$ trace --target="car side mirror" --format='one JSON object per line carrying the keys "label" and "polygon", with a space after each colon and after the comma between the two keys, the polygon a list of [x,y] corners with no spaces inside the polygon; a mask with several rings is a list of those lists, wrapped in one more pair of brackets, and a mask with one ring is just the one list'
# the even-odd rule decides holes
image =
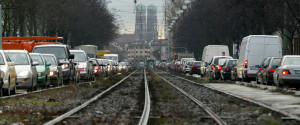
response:
{"label": "car side mirror", "polygon": [[8,62],[8,64],[7,62],[8,66],[15,66],[15,63],[13,62]]}
{"label": "car side mirror", "polygon": [[46,63],[47,66],[51,66],[51,63],[49,62]]}
{"label": "car side mirror", "polygon": [[74,54],[70,54],[69,59],[74,59]]}
{"label": "car side mirror", "polygon": [[38,65],[38,62],[35,62],[35,60],[32,64],[32,66],[34,66]]}

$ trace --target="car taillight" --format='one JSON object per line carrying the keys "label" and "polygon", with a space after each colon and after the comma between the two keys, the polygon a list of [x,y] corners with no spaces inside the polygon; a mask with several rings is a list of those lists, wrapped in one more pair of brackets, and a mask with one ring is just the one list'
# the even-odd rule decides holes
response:
{"label": "car taillight", "polygon": [[231,69],[227,68],[225,69],[228,71]]}
{"label": "car taillight", "polygon": [[220,70],[223,68],[220,66],[219,65],[217,69]]}
{"label": "car taillight", "polygon": [[291,74],[288,70],[285,70],[283,71],[282,72],[283,75]]}
{"label": "car taillight", "polygon": [[244,64],[246,65],[243,67],[248,68],[248,60],[245,60]]}
{"label": "car taillight", "polygon": [[85,71],[85,69],[80,69],[80,71]]}
{"label": "car taillight", "polygon": [[275,72],[275,69],[269,69],[269,72]]}

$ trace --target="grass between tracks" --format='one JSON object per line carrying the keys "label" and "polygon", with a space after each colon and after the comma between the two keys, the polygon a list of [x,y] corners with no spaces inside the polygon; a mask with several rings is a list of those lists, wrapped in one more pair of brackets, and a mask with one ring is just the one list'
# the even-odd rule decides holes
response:
{"label": "grass between tracks", "polygon": [[129,74],[128,72],[123,72],[122,74],[112,75],[110,74],[108,78],[97,78],[96,82],[89,84],[90,83],[78,84],[70,83],[70,85],[66,87],[62,88],[49,90],[36,93],[31,93],[27,95],[16,97],[9,98],[5,99],[0,99],[0,124],[15,124],[13,123],[22,124],[41,124],[54,118],[53,116],[57,116],[62,114],[72,109],[81,104],[86,100],[92,97],[116,83],[120,80],[125,76]]}

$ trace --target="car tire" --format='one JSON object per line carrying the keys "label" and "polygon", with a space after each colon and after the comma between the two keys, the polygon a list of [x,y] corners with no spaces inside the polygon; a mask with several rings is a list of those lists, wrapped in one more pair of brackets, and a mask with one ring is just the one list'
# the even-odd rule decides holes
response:
{"label": "car tire", "polygon": [[258,82],[258,77],[256,77],[256,84],[260,84],[259,80]]}
{"label": "car tire", "polygon": [[9,90],[12,91],[10,93],[11,95],[15,95],[16,93],[16,85],[15,87],[14,85],[13,90]]}

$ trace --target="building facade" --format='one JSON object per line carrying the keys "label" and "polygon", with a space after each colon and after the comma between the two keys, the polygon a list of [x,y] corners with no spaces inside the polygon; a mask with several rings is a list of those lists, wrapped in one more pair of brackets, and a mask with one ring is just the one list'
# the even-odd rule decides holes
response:
{"label": "building facade", "polygon": [[132,43],[134,44],[129,44],[128,47],[128,56],[127,56],[129,60],[130,60],[138,62],[144,62],[146,58],[150,58],[151,52],[150,48],[151,48],[149,44],[137,43]]}
{"label": "building facade", "polygon": [[141,4],[140,4],[136,6],[136,19],[135,24],[134,39],[136,41],[146,41],[147,28],[146,25],[146,6],[145,6]]}
{"label": "building facade", "polygon": [[147,41],[152,41],[150,40],[156,41],[158,38],[157,23],[158,22],[157,19],[157,7],[154,5],[149,5],[147,8]]}

